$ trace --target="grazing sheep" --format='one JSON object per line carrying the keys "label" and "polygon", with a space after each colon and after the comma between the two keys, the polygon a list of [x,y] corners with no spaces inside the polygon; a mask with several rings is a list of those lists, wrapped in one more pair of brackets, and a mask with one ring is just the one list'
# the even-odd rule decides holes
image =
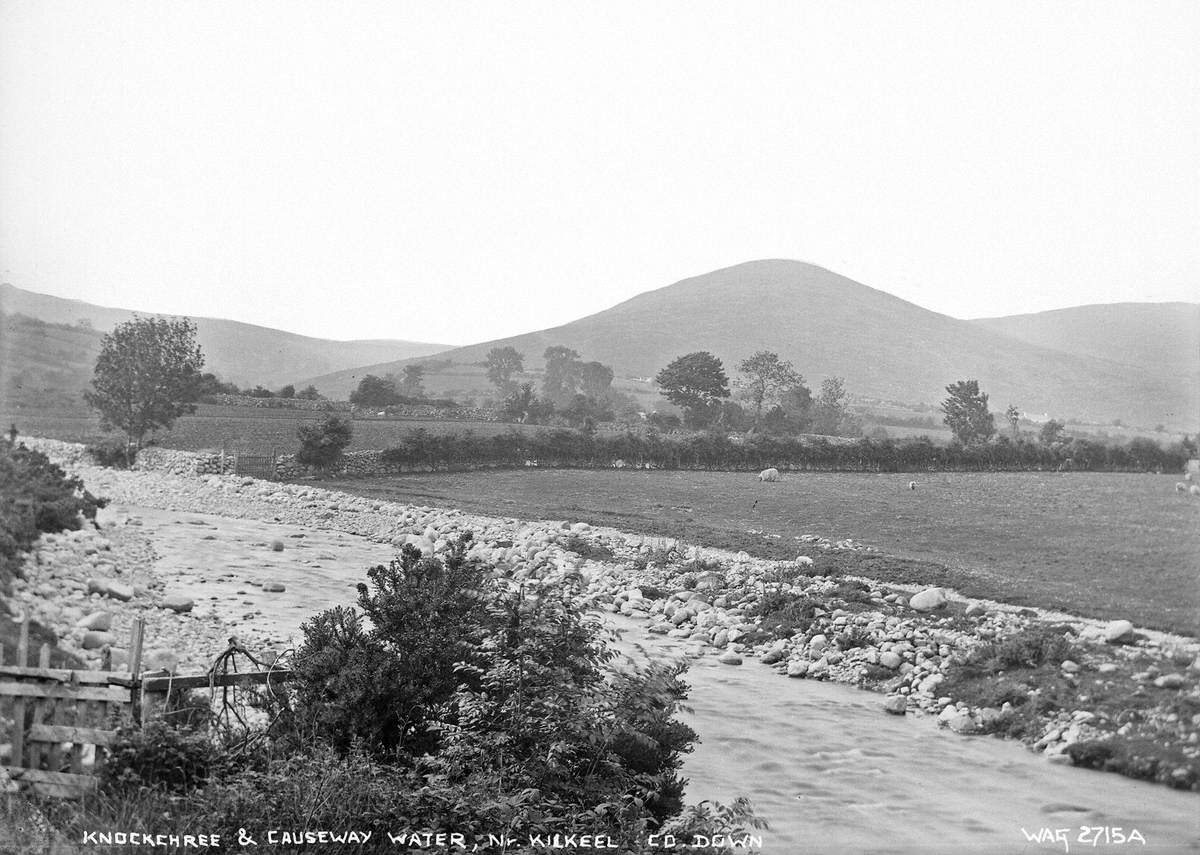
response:
{"label": "grazing sheep", "polygon": [[1176,492],[1182,493],[1186,493],[1188,490],[1188,485],[1184,482],[1175,482],[1175,488]]}
{"label": "grazing sheep", "polygon": [[911,491],[915,491],[917,487],[917,483],[914,481],[908,481],[908,489]]}
{"label": "grazing sheep", "polygon": [[528,458],[525,462],[525,467],[533,468],[539,466],[538,460],[528,460]]}
{"label": "grazing sheep", "polygon": [[627,467],[627,463],[622,459],[617,459],[611,464],[613,468],[618,469],[622,469]]}
{"label": "grazing sheep", "polygon": [[769,468],[762,471],[758,476],[758,480],[761,482],[777,482],[781,480],[781,473],[775,468]]}

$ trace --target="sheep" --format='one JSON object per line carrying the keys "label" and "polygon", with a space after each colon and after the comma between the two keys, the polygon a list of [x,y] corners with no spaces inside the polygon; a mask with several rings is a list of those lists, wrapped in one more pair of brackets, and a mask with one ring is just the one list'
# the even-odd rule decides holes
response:
{"label": "sheep", "polygon": [[617,459],[611,463],[612,468],[619,469],[623,469],[627,467],[627,463],[622,459]]}
{"label": "sheep", "polygon": [[777,482],[781,480],[780,472],[775,468],[769,468],[762,471],[758,476],[758,480],[761,482]]}
{"label": "sheep", "polygon": [[527,459],[524,465],[528,468],[534,468],[539,466],[539,461],[535,459],[531,460]]}
{"label": "sheep", "polygon": [[915,491],[917,487],[917,481],[909,481],[907,486],[910,491]]}
{"label": "sheep", "polygon": [[1188,492],[1188,485],[1184,482],[1175,482],[1175,488],[1176,492],[1183,493]]}

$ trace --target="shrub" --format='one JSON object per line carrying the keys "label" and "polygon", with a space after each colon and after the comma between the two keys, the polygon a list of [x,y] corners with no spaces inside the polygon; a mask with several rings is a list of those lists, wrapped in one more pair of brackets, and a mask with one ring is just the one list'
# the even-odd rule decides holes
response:
{"label": "shrub", "polygon": [[141,787],[160,788],[170,793],[185,794],[203,785],[218,764],[218,752],[205,733],[175,728],[161,721],[152,721],[143,728],[134,726],[120,729],[114,742],[107,749],[107,758],[102,775],[102,783],[108,789],[138,791]]}
{"label": "shrub", "polygon": [[315,466],[323,470],[327,470],[336,464],[341,458],[352,437],[352,426],[349,420],[343,419],[334,414],[329,414],[319,423],[304,423],[299,426],[298,431],[301,447],[296,456],[296,461],[301,464]]}
{"label": "shrub", "polygon": [[749,617],[761,616],[760,629],[781,638],[791,636],[797,631],[806,631],[814,619],[817,603],[805,596],[786,592],[767,592],[746,612]]}
{"label": "shrub", "polygon": [[9,579],[17,572],[22,554],[28,550],[41,534],[79,529],[84,520],[94,520],[97,510],[105,505],[107,501],[91,496],[79,478],[68,475],[40,452],[28,449],[22,444],[0,441],[0,591],[6,590]]}
{"label": "shrub", "polygon": [[111,438],[90,444],[86,450],[96,464],[103,467],[119,469],[129,468],[136,459],[138,449],[119,439]]}
{"label": "shrub", "polygon": [[1069,626],[1034,626],[1020,631],[998,643],[977,647],[968,658],[968,664],[982,665],[992,673],[1020,668],[1036,668],[1043,664],[1058,665],[1071,655],[1072,646],[1065,636]]}

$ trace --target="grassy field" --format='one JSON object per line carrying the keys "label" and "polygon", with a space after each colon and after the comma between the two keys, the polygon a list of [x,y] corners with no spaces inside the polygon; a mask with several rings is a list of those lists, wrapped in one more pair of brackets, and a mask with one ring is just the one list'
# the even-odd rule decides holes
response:
{"label": "grassy field", "polygon": [[1140,626],[1200,634],[1200,501],[1173,491],[1174,476],[1086,473],[930,473],[919,477],[917,491],[906,489],[912,475],[796,474],[777,484],[759,484],[752,475],[727,473],[540,470],[410,475],[336,482],[338,488],[357,494],[517,518],[568,519],[751,552],[764,557],[790,558],[798,554],[797,535],[815,534],[835,539],[849,538],[881,549],[888,557],[846,552],[832,558],[844,571],[888,580],[951,585],[965,594],[1109,619],[1128,618]]}
{"label": "grassy field", "polygon": [[[284,453],[298,448],[297,427],[301,422],[318,420],[324,414],[292,410],[217,406],[201,404],[195,414],[181,417],[170,431],[158,433],[156,443],[165,448],[184,450],[220,450],[223,444],[228,451],[268,453],[273,446]],[[512,429],[537,430],[537,427],[502,423],[455,420],[399,419],[368,418],[354,420],[351,450],[383,449],[396,445],[411,429],[422,428],[432,433],[462,433],[469,430],[481,437],[504,433]],[[11,422],[25,435],[89,443],[105,437],[97,417],[71,413],[36,415],[0,412],[0,427],[6,429]]]}

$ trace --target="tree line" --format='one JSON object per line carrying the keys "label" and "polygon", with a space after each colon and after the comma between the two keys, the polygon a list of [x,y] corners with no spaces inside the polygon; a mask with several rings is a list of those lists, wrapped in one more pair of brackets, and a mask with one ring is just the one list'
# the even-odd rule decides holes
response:
{"label": "tree line", "polygon": [[572,468],[608,468],[615,465],[636,468],[741,471],[773,467],[786,470],[877,472],[1046,470],[1127,471],[1179,471],[1196,447],[1186,441],[1165,449],[1153,440],[1137,438],[1122,446],[1079,439],[1053,445],[1001,436],[995,443],[937,445],[928,438],[832,440],[825,437],[805,437],[759,433],[740,437],[713,430],[675,437],[652,429],[642,432],[627,431],[619,434],[595,434],[563,429],[547,429],[535,433],[514,431],[489,437],[477,436],[469,431],[459,434],[433,434],[421,429],[410,431],[400,444],[381,453],[384,462],[401,467],[440,469],[537,466]]}

